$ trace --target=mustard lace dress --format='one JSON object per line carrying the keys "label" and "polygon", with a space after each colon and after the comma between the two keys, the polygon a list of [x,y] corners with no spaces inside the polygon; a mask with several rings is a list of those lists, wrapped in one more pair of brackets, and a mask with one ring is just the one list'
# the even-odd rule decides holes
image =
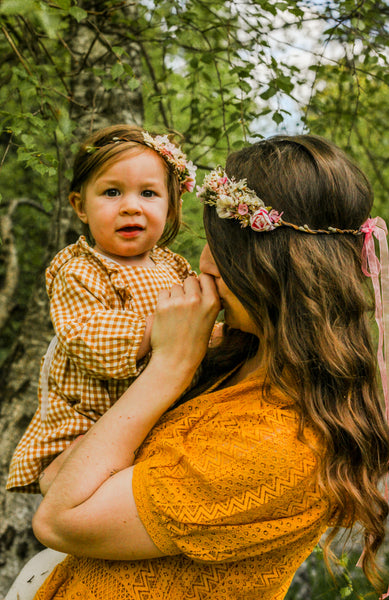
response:
{"label": "mustard lace dress", "polygon": [[166,413],[149,435],[139,452],[134,472],[133,490],[140,518],[157,547],[167,555],[161,558],[128,562],[68,557],[53,572],[37,593],[35,600],[67,599],[104,600],[282,600],[298,567],[310,553],[327,527],[331,516],[330,502],[321,495],[315,480],[316,459],[310,445],[322,452],[318,439],[308,426],[304,432],[309,444],[297,440],[298,419],[289,399],[273,387],[266,396],[262,391],[262,382],[258,377],[247,379],[235,386],[209,392]]}

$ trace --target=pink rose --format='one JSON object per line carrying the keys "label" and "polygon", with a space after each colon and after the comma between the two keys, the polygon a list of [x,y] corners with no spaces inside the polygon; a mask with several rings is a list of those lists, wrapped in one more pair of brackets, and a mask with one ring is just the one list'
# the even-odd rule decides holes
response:
{"label": "pink rose", "polygon": [[275,229],[273,222],[269,215],[269,212],[264,208],[260,208],[250,217],[250,224],[251,228],[255,231],[270,231]]}
{"label": "pink rose", "polygon": [[273,209],[269,212],[269,217],[272,223],[276,224],[277,223],[278,223],[282,216],[283,212],[281,213],[277,213],[279,212]]}
{"label": "pink rose", "polygon": [[247,204],[243,203],[240,203],[238,207],[238,213],[243,216],[247,214],[249,209],[248,208]]}
{"label": "pink rose", "polygon": [[195,180],[191,179],[188,179],[184,182],[183,187],[186,191],[191,192],[194,190],[195,184]]}

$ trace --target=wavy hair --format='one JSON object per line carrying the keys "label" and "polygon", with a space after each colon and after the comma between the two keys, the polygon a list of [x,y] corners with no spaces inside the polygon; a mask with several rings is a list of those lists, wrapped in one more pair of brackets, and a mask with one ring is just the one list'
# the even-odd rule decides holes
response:
{"label": "wavy hair", "polygon": [[[260,332],[269,382],[281,387],[293,398],[300,417],[300,435],[303,439],[304,423],[312,423],[324,440],[326,450],[319,460],[319,485],[332,500],[335,508],[332,531],[325,545],[326,560],[331,542],[342,525],[360,523],[364,537],[363,571],[376,588],[383,583],[376,565],[376,554],[384,538],[388,506],[380,491],[380,481],[387,471],[389,462],[389,429],[385,419],[377,381],[377,364],[371,333],[372,294],[361,269],[362,235],[340,234],[335,235],[301,233],[284,226],[270,232],[256,233],[249,228],[241,229],[233,219],[219,219],[213,206],[204,206],[204,222],[210,248],[223,280],[249,312]],[[308,224],[313,229],[325,228],[356,229],[368,218],[373,202],[372,190],[364,174],[339,148],[320,137],[310,135],[276,136],[229,155],[226,166],[227,175],[238,180],[246,178],[248,185],[264,202],[283,214],[283,220],[300,225]]]}

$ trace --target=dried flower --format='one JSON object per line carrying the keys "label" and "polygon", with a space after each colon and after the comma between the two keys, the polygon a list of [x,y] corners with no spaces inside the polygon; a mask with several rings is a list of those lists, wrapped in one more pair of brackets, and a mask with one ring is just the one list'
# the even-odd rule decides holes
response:
{"label": "dried flower", "polygon": [[245,227],[249,226],[255,231],[270,231],[282,224],[281,218],[281,214],[271,208],[267,208],[262,200],[247,185],[246,180],[235,181],[234,177],[230,180],[221,167],[218,167],[206,176],[202,186],[198,188],[197,195],[204,203],[216,206],[217,215],[221,218],[233,218],[239,220],[241,227]]}
{"label": "dried flower", "polygon": [[177,176],[180,184],[181,190],[191,192],[195,186],[195,180],[197,167],[193,163],[193,162],[187,159],[186,155],[182,152],[181,148],[173,144],[166,135],[162,136],[158,135],[154,137],[147,132],[143,132],[144,141],[146,145],[154,150],[164,158],[173,169]]}

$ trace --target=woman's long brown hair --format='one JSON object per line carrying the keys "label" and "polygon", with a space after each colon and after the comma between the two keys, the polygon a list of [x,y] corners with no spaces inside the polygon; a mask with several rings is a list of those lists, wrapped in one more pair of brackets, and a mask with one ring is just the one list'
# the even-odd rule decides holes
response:
{"label": "woman's long brown hair", "polygon": [[[377,364],[371,333],[371,312],[373,303],[367,279],[361,272],[362,235],[340,234],[333,235],[300,233],[284,226],[271,232],[257,233],[248,228],[242,229],[235,220],[218,218],[214,207],[204,206],[204,221],[210,248],[224,281],[250,313],[261,334],[259,341],[263,348],[269,381],[287,391],[293,398],[300,417],[300,435],[303,436],[304,423],[312,423],[324,440],[325,450],[319,461],[319,485],[332,500],[335,508],[334,526],[325,551],[341,526],[358,522],[362,527],[365,545],[362,566],[367,577],[377,587],[381,581],[375,560],[377,551],[384,539],[388,506],[379,489],[380,481],[389,468],[389,429],[384,416],[377,379]],[[357,229],[369,216],[373,201],[372,189],[363,173],[339,148],[319,137],[304,135],[295,137],[279,136],[262,141],[229,156],[226,168],[227,174],[237,180],[246,178],[248,185],[265,203],[283,214],[283,220],[300,225],[308,224],[313,229],[324,229],[330,226],[342,229]]]}

